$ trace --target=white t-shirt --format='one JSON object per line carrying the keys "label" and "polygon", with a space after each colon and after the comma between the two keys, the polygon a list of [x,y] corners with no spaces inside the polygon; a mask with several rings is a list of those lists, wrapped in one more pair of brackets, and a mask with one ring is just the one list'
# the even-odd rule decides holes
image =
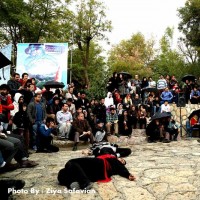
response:
{"label": "white t-shirt", "polygon": [[164,112],[171,112],[171,109],[169,104],[165,105],[166,104],[162,104],[161,107],[161,113]]}

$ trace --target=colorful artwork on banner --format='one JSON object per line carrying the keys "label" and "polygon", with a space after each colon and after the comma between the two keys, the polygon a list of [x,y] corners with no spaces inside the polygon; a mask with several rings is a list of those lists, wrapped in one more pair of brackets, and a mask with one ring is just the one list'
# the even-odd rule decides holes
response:
{"label": "colorful artwork on banner", "polygon": [[[10,65],[5,66],[4,68],[0,69],[0,85],[3,84],[7,84],[8,80],[10,80]],[[10,60],[11,60],[12,45],[10,44],[1,49],[0,50],[1,53]]]}
{"label": "colorful artwork on banner", "polygon": [[44,84],[45,82],[50,81],[56,81],[63,82],[66,87],[67,83],[67,66],[68,48],[68,44],[66,43],[19,43],[17,47],[17,66],[16,68],[18,73],[21,74],[25,72],[28,73],[30,78],[35,78],[37,83],[38,87]]}

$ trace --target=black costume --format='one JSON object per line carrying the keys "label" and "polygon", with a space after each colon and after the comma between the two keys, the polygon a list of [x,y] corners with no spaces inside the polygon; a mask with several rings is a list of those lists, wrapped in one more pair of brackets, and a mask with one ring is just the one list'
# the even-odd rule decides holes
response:
{"label": "black costume", "polygon": [[119,175],[123,177],[128,178],[130,175],[129,171],[126,168],[116,157],[108,155],[110,158],[105,157],[103,158],[82,158],[72,159],[70,160],[66,163],[65,168],[61,169],[58,174],[58,180],[61,185],[64,185],[68,187],[66,188],[70,188],[71,183],[76,182],[80,184],[81,189],[84,189],[90,182],[94,182],[98,181],[102,182],[106,182],[110,181],[110,177],[113,175]]}
{"label": "black costume", "polygon": [[94,143],[90,149],[91,149],[92,153],[95,157],[97,157],[101,155],[109,154],[113,155],[117,157],[126,157],[131,154],[131,149],[129,148],[119,148],[117,144],[113,144],[108,142],[100,142],[98,143]]}

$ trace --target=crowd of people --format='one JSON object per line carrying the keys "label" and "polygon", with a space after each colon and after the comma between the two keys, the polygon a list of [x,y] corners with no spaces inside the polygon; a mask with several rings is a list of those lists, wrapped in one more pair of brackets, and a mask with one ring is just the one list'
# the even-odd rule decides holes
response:
{"label": "crowd of people", "polygon": [[[75,85],[72,82],[65,91],[60,88],[53,90],[49,87],[42,89],[37,88],[36,83],[34,78],[29,78],[28,73],[23,73],[21,78],[17,72],[7,84],[0,85],[0,120],[1,124],[0,133],[0,171],[7,171],[21,167],[33,167],[39,164],[27,159],[30,153],[29,149],[33,149],[37,152],[43,152],[50,153],[59,151],[58,147],[52,145],[52,141],[55,136],[61,139],[74,141],[73,150],[77,150],[79,140],[88,141],[93,145],[107,140],[110,135],[118,136],[122,135],[130,137],[135,128],[145,129],[149,138],[149,142],[163,141],[164,142],[176,141],[178,134],[178,126],[174,120],[170,117],[166,117],[164,121],[159,120],[155,120],[147,128],[147,120],[157,113],[170,113],[170,103],[178,104],[180,94],[184,95],[185,104],[189,102],[193,104],[200,103],[200,78],[197,80],[186,80],[181,88],[175,76],[160,76],[159,80],[155,81],[150,77],[143,77],[141,81],[139,76],[135,75],[133,79],[122,73],[116,73],[108,80],[107,89],[107,95],[99,99],[94,98],[90,99],[87,98],[87,91],[78,91]],[[121,169],[112,173],[115,174],[125,172],[124,176],[132,180],[135,178],[122,167],[118,167]],[[65,168],[72,170],[72,165],[75,161],[67,164]],[[16,158],[17,164],[10,164],[12,158]],[[63,169],[60,173],[67,174],[66,169]],[[114,163],[120,165],[118,161],[111,161]],[[73,181],[69,183],[64,183],[69,186]],[[99,176],[95,179],[99,180]],[[98,166],[98,160],[96,162]]]}

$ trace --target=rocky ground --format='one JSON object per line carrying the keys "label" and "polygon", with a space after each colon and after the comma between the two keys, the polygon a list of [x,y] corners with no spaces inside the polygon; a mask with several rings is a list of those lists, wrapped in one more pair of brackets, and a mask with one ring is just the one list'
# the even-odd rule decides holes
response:
{"label": "rocky ground", "polygon": [[[18,194],[14,194],[14,199],[21,200],[43,199],[47,200],[56,199],[82,200],[86,199],[91,200],[118,200],[122,199],[133,200],[200,200],[200,144],[194,139],[189,140],[182,140],[177,142],[165,143],[152,143],[130,144],[126,143],[133,151],[131,155],[126,158],[128,170],[137,177],[136,181],[132,182],[124,178],[117,176],[112,177],[112,181],[108,183],[94,183],[94,187],[89,194],[71,193],[64,187],[59,185],[57,181],[57,173],[65,164],[70,158],[83,157],[81,149],[80,150],[73,152],[70,147],[62,148],[60,152],[51,154],[37,153],[30,154],[30,159],[40,163],[37,167],[30,169],[18,169],[18,170],[0,175],[0,179],[12,178],[25,180],[26,184],[23,190],[18,191]],[[85,145],[80,148],[86,148]]]}

